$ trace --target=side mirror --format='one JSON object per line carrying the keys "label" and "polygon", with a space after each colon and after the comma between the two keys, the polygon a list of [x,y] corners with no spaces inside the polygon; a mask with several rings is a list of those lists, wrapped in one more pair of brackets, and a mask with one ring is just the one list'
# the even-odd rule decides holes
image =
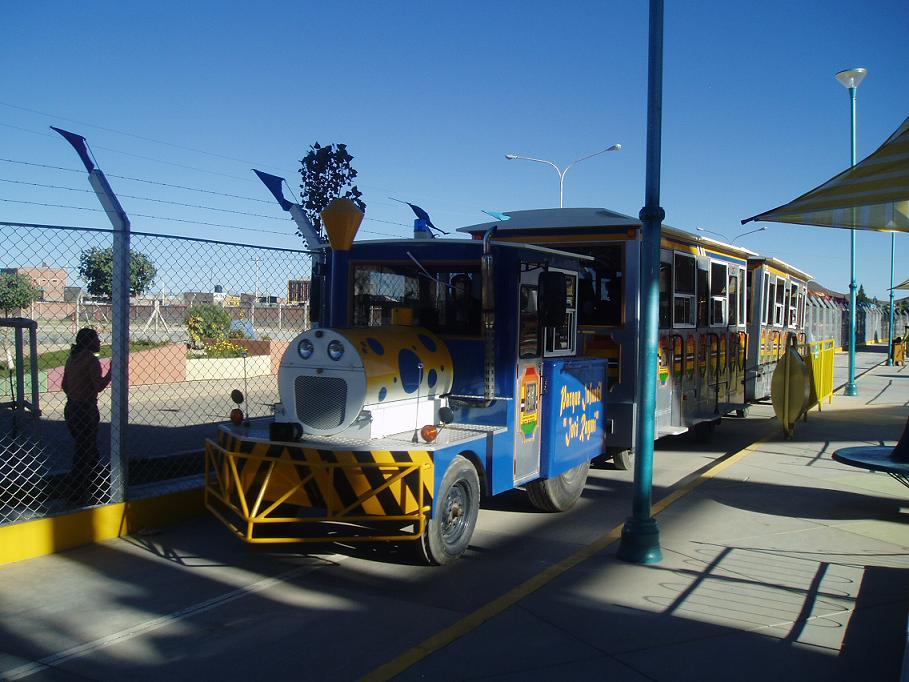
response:
{"label": "side mirror", "polygon": [[438,415],[440,422],[447,425],[454,421],[454,414],[452,409],[448,407],[440,407],[439,410]]}
{"label": "side mirror", "polygon": [[232,401],[239,406],[243,403],[245,398],[244,395],[240,390],[234,389],[230,395]]}
{"label": "side mirror", "polygon": [[545,327],[554,327],[561,326],[564,322],[567,310],[567,279],[564,273],[547,271],[540,274],[539,282],[539,291],[540,301],[539,305],[540,317],[540,323]]}

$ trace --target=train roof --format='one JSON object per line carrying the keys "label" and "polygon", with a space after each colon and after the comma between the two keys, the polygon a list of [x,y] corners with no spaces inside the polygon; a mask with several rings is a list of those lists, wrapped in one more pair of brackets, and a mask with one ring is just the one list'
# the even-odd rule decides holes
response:
{"label": "train roof", "polygon": [[[457,230],[476,236],[484,233],[491,227],[495,226],[497,233],[538,231],[561,232],[568,230],[576,230],[582,232],[600,229],[613,229],[638,230],[643,226],[639,218],[602,208],[563,208],[559,209],[540,209],[504,212],[510,219],[502,221],[491,221],[461,228]],[[699,235],[665,224],[660,227],[664,237],[731,253],[746,258],[759,255],[749,249]]]}
{"label": "train roof", "polygon": [[751,261],[761,262],[781,271],[795,276],[807,282],[814,279],[812,275],[781,260],[773,257],[760,255],[756,255],[748,259]]}
{"label": "train roof", "polygon": [[490,227],[495,226],[499,232],[526,230],[580,228],[586,229],[601,228],[641,228],[641,222],[638,218],[601,208],[561,208],[559,209],[538,209],[503,212],[510,219],[502,221],[495,220],[460,228],[456,231],[474,235],[485,233]]}

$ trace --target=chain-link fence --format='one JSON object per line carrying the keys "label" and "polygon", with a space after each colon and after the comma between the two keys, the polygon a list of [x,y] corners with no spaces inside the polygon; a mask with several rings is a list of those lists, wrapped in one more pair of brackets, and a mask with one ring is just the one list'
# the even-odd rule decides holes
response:
{"label": "chain-link fence", "polygon": [[[0,525],[61,513],[87,505],[135,498],[199,484],[202,468],[201,446],[216,422],[225,421],[232,407],[230,391],[240,388],[247,398],[243,407],[249,417],[268,415],[277,397],[277,367],[291,339],[308,326],[311,261],[307,252],[137,233],[132,233],[126,428],[112,421],[110,375],[113,316],[110,301],[112,231],[9,225],[0,226],[3,253],[0,259],[4,274],[26,274],[41,292],[40,300],[8,314],[34,320],[37,352],[35,382],[31,372],[32,360],[27,341],[21,354],[24,396],[18,392],[16,336],[12,327],[0,327],[0,406]],[[37,410],[22,406],[31,400],[33,383],[37,383]],[[85,327],[98,331],[96,341],[78,333]]]}

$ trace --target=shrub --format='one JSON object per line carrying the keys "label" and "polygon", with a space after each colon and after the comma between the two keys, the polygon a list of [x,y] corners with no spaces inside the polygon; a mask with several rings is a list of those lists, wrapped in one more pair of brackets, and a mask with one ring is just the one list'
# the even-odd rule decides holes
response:
{"label": "shrub", "polygon": [[191,307],[186,311],[185,320],[189,337],[194,348],[201,348],[203,344],[203,339],[221,340],[226,338],[231,321],[231,315],[221,306],[210,304],[199,304]]}
{"label": "shrub", "polygon": [[242,357],[246,354],[246,350],[242,347],[235,344],[225,339],[205,344],[205,353],[207,357],[214,358],[231,358]]}

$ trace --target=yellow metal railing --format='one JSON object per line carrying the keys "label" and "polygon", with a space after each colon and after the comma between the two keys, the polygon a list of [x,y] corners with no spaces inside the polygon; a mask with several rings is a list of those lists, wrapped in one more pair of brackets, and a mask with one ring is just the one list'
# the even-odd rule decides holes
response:
{"label": "yellow metal railing", "polygon": [[798,349],[807,364],[811,375],[811,394],[807,410],[816,405],[820,411],[822,402],[826,399],[829,405],[833,401],[835,341],[832,339],[804,344]]}
{"label": "yellow metal railing", "polygon": [[[237,536],[249,543],[274,543],[380,541],[416,539],[423,535],[430,506],[424,498],[424,479],[432,466],[429,462],[313,462],[268,455],[229,451],[211,440],[205,440],[205,506]],[[328,535],[256,536],[257,527],[278,524],[292,525],[325,523],[344,524],[350,533],[359,524],[366,526],[349,535],[332,534]],[[371,479],[378,475],[382,484],[368,486],[353,499],[341,502],[335,486],[336,477]],[[381,495],[394,490],[396,498],[413,500],[402,513],[359,514],[366,503],[381,504]],[[283,505],[300,506],[301,501],[313,487],[317,488],[326,504],[325,508],[309,507],[305,516],[282,516]],[[400,530],[390,534],[380,534],[367,527],[378,522],[406,526],[413,523],[412,531]],[[255,476],[244,474],[251,466],[255,468]]]}

